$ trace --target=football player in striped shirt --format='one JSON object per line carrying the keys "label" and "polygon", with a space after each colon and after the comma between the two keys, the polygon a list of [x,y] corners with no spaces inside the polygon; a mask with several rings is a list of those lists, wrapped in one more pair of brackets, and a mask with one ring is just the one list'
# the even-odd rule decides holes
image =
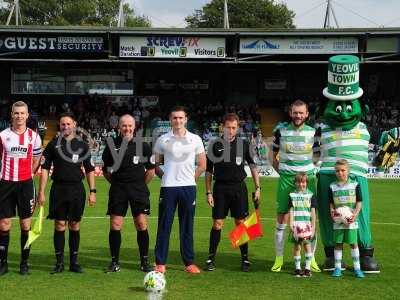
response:
{"label": "football player in striped shirt", "polygon": [[[301,100],[295,100],[291,105],[289,109],[289,114],[291,122],[280,123],[274,130],[273,145],[273,167],[280,175],[278,184],[276,200],[277,202],[277,217],[275,235],[275,262],[271,269],[274,272],[280,272],[283,265],[284,239],[284,232],[288,222],[289,216],[288,199],[289,193],[295,189],[294,178],[298,172],[305,172],[308,177],[308,187],[314,194],[316,189],[315,166],[313,162],[314,156],[314,150],[317,145],[315,142],[315,129],[306,124],[309,114],[308,107],[306,103]],[[311,266],[314,272],[320,272],[318,265],[313,256]],[[315,253],[316,242],[316,238],[312,246]]]}
{"label": "football player in striped shirt", "polygon": [[11,224],[11,218],[15,216],[17,211],[20,221],[21,235],[20,239],[21,249],[20,275],[29,275],[29,270],[28,261],[30,249],[24,249],[28,236],[31,225],[31,217],[33,213],[35,205],[34,185],[32,176],[38,168],[41,154],[41,140],[39,134],[27,127],[26,123],[29,116],[27,104],[22,101],[17,101],[12,105],[11,118],[11,127],[7,128],[0,133],[0,147],[1,169],[0,174],[1,178],[0,183],[0,276],[8,272],[8,266],[7,259],[10,236]]}

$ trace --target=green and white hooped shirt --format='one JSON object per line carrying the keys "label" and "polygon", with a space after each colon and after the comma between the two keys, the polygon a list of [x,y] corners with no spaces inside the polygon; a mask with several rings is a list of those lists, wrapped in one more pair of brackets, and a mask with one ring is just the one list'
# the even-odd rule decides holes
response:
{"label": "green and white hooped shirt", "polygon": [[322,163],[320,169],[320,174],[330,174],[335,173],[334,167],[337,160],[342,159],[346,159],[350,165],[350,174],[352,174],[365,177],[368,172],[368,148],[370,137],[370,135],[365,124],[360,121],[353,129],[349,130],[334,129],[325,124],[321,124],[320,128],[321,130],[320,143],[321,159]]}
{"label": "green and white hooped shirt", "polygon": [[315,197],[312,192],[308,190],[302,191],[296,191],[289,193],[289,208],[292,208],[293,214],[293,221],[296,226],[301,224],[308,225],[312,226],[311,219],[311,208],[316,208],[316,201]]}
{"label": "green and white hooped shirt", "polygon": [[[350,179],[344,184],[339,184],[338,182],[334,182],[330,184],[330,190],[329,195],[330,203],[332,203],[335,209],[345,206],[350,207],[353,211],[356,207],[356,202],[362,200],[359,186],[357,182]],[[348,225],[342,224],[333,223],[334,229],[358,229],[358,224],[357,220],[352,223]]]}
{"label": "green and white hooped shirt", "polygon": [[273,150],[275,152],[279,151],[279,175],[294,175],[300,172],[304,172],[308,174],[314,174],[315,168],[313,161],[313,149],[315,141],[314,137],[315,135],[315,129],[305,124],[300,128],[294,127],[292,123],[282,123],[276,127],[274,131]]}

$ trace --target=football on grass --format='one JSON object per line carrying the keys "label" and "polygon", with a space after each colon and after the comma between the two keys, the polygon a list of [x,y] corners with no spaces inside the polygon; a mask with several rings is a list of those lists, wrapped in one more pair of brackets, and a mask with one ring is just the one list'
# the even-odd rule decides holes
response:
{"label": "football on grass", "polygon": [[164,274],[160,272],[154,271],[150,271],[152,272],[147,273],[144,278],[144,287],[147,292],[159,293],[163,291],[165,288],[166,284],[166,280]]}

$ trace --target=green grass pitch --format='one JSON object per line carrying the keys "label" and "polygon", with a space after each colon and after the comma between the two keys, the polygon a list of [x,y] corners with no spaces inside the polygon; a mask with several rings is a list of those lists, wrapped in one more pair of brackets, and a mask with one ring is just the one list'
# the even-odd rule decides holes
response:
{"label": "green grass pitch", "polygon": [[[164,299],[338,299],[394,299],[399,298],[398,282],[400,274],[399,260],[400,250],[400,219],[399,182],[388,180],[370,180],[370,189],[372,200],[372,226],[376,256],[381,266],[381,275],[368,275],[362,280],[356,279],[350,271],[345,271],[343,278],[335,279],[326,273],[314,273],[312,278],[296,278],[292,276],[293,264],[291,244],[285,243],[285,264],[281,273],[271,273],[270,268],[274,259],[273,235],[274,231],[275,201],[276,179],[262,179],[262,201],[261,212],[264,231],[264,237],[249,244],[249,256],[252,263],[251,272],[243,274],[240,270],[240,258],[239,251],[231,248],[227,235],[233,227],[231,218],[227,218],[216,260],[217,271],[192,275],[184,272],[179,250],[179,233],[176,218],[171,238],[166,277],[167,281],[167,291],[164,295]],[[105,217],[108,188],[108,183],[102,178],[97,178],[97,203],[94,208],[86,207],[85,214],[81,227],[81,243],[79,259],[85,274],[74,274],[67,271],[61,274],[49,275],[55,260],[52,240],[53,226],[51,221],[45,220],[42,236],[33,244],[30,257],[31,275],[24,278],[18,274],[19,260],[19,236],[18,221],[14,219],[9,254],[9,273],[0,278],[0,299],[146,299],[147,295],[143,290],[142,283],[144,274],[138,270],[139,266],[136,236],[131,217],[125,219],[121,252],[121,273],[103,274],[103,268],[109,264],[108,237],[109,220]],[[200,179],[198,190],[194,238],[195,237],[196,262],[202,267],[207,257],[209,233],[211,224],[211,211],[205,201],[204,180]],[[160,180],[156,179],[150,184],[152,207],[152,213],[149,220],[150,242],[150,253],[152,262],[157,222],[157,203],[159,192]],[[319,263],[323,263],[323,247],[319,246],[316,256]],[[345,262],[350,263],[350,251],[347,245],[344,252]],[[66,243],[66,262],[68,262],[68,243]],[[248,181],[250,194],[253,185]]]}

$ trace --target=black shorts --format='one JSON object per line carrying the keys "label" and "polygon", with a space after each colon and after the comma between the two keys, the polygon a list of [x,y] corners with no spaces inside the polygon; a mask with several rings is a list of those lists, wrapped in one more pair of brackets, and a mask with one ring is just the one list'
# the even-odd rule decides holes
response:
{"label": "black shorts", "polygon": [[246,184],[243,182],[236,184],[225,184],[216,182],[214,185],[213,190],[214,206],[212,210],[212,215],[213,219],[225,219],[229,211],[230,211],[232,217],[236,219],[243,219],[248,216],[249,212],[248,203],[248,192]]}
{"label": "black shorts", "polygon": [[53,182],[50,192],[49,201],[49,214],[47,218],[56,220],[61,221],[70,221],[79,222],[81,219],[84,211],[86,194],[84,186],[82,182],[77,183],[73,184],[69,184],[59,183]]}
{"label": "black shorts", "polygon": [[149,191],[147,187],[144,183],[140,185],[133,183],[112,183],[110,187],[109,194],[109,198],[107,215],[112,215],[121,216],[125,217],[129,205],[130,205],[132,216],[136,217],[141,214],[145,214],[150,215],[150,210]]}
{"label": "black shorts", "polygon": [[6,181],[0,180],[0,219],[14,217],[16,214],[16,209],[17,209],[19,218],[22,219],[30,218],[32,216],[35,206],[35,188],[32,179],[20,182]]}

